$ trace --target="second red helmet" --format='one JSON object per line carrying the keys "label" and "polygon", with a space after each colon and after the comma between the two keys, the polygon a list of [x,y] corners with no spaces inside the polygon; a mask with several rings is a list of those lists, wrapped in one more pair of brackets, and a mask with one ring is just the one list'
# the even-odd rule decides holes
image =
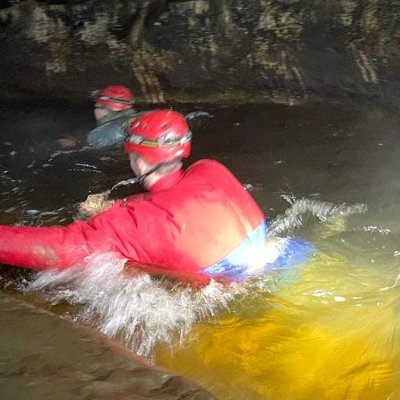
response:
{"label": "second red helmet", "polygon": [[124,86],[120,85],[116,85],[107,87],[99,91],[94,92],[94,94],[96,105],[104,106],[114,111],[121,111],[125,109],[131,108],[134,102],[134,98],[133,94],[130,89]]}
{"label": "second red helmet", "polygon": [[133,120],[129,121],[126,128],[125,151],[129,153],[136,153],[152,164],[157,164],[184,158],[189,156],[191,149],[191,139],[192,135],[186,120],[184,116],[175,111],[169,110],[158,109],[146,113]]}

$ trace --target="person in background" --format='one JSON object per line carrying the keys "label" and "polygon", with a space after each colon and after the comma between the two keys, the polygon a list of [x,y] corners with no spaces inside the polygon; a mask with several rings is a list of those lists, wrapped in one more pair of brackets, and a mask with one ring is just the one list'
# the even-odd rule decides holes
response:
{"label": "person in background", "polygon": [[[87,172],[92,177],[91,181],[96,187],[103,176],[101,169],[106,165],[99,160],[98,152],[118,146],[122,146],[124,135],[122,125],[128,120],[140,115],[133,107],[135,101],[133,93],[129,88],[119,85],[114,85],[94,92],[95,107],[94,111],[97,127],[87,133],[79,139],[75,132],[68,133],[67,128],[63,125],[63,121],[49,115],[42,117],[36,113],[32,118],[33,122],[23,126],[25,131],[20,132],[15,138],[6,143],[1,144],[3,156],[1,160],[0,167],[12,179],[17,179],[22,181],[25,187],[37,189],[38,183],[43,187],[42,175],[48,175],[47,182],[53,184],[61,179],[74,179],[75,173]],[[48,190],[54,190],[53,186]],[[95,177],[92,172],[96,172]],[[64,132],[59,135],[60,131]]]}
{"label": "person in background", "polygon": [[94,112],[97,124],[97,127],[92,130],[87,134],[86,143],[90,148],[96,148],[111,147],[122,143],[124,136],[122,126],[127,120],[140,115],[133,107],[135,100],[133,94],[129,88],[121,85],[114,85],[91,93],[95,100],[95,108]]}
{"label": "person in background", "polygon": [[85,263],[85,258],[94,253],[114,253],[119,257],[126,260],[128,265],[155,275],[165,275],[194,283],[207,284],[211,278],[225,282],[242,281],[253,275],[275,267],[274,263],[287,254],[284,247],[270,251],[267,224],[264,214],[249,193],[229,170],[217,161],[205,159],[196,162],[183,171],[182,160],[190,155],[192,134],[184,117],[173,110],[152,110],[127,123],[124,147],[129,156],[130,166],[138,181],[143,184],[148,191],[122,200],[103,202],[88,221],[76,221],[67,226],[37,227],[5,226],[0,224],[0,263],[40,270],[53,269],[64,269]]}

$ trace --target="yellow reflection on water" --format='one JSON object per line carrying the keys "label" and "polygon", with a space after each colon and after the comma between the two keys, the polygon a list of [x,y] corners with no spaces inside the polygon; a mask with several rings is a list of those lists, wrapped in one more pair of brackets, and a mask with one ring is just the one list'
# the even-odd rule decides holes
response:
{"label": "yellow reflection on water", "polygon": [[209,389],[220,399],[288,399],[292,400],[329,399],[400,399],[399,318],[400,305],[397,287],[395,283],[396,268],[381,268],[377,265],[351,266],[338,257],[319,256],[306,266],[292,283],[282,281],[277,284],[274,295],[256,289],[230,305],[230,312],[220,315],[219,320],[196,325],[183,345],[172,349],[158,347],[157,352],[157,364],[195,379]]}

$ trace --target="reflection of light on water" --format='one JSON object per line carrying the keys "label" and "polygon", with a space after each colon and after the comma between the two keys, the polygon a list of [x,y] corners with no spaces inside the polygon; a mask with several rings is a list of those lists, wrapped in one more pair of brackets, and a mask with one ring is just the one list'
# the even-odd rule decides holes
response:
{"label": "reflection of light on water", "polygon": [[[378,398],[397,398],[400,345],[400,321],[397,316],[400,302],[398,294],[399,271],[397,264],[398,240],[384,229],[371,229],[372,223],[359,228],[349,227],[347,216],[365,212],[364,205],[335,206],[331,203],[304,199],[294,202],[284,215],[271,222],[272,231],[284,236],[300,227],[304,230],[306,213],[318,218],[311,228],[311,240],[319,253],[300,267],[258,276],[244,285],[223,286],[215,282],[202,289],[194,289],[163,280],[153,279],[145,274],[134,274],[112,255],[93,256],[86,270],[76,268],[68,271],[41,273],[27,288],[47,297],[53,304],[65,300],[78,305],[76,319],[98,327],[104,334],[118,339],[140,354],[150,356],[163,366],[194,378],[212,390],[221,399],[289,398],[296,400],[316,397],[323,400],[359,398],[374,400]],[[276,260],[278,247],[274,247],[268,256]],[[260,255],[250,254],[256,264]],[[384,240],[385,248],[381,247],[380,240]],[[367,263],[373,256],[375,263]]]}
{"label": "reflection of light on water", "polygon": [[392,231],[391,230],[387,228],[375,226],[366,226],[361,229],[365,232],[376,232],[387,235],[388,234]]}
{"label": "reflection of light on water", "polygon": [[[258,313],[254,310],[261,305],[247,301],[247,307],[253,309],[250,318],[244,312],[240,315],[232,305],[233,314],[221,316],[219,329],[206,325],[197,326],[189,333],[188,346],[185,351],[178,349],[173,356],[164,348],[157,349],[158,363],[180,373],[189,374],[207,387],[212,387],[218,398],[229,399],[245,398],[249,400],[288,398],[295,400],[316,398],[328,400],[335,399],[399,399],[398,379],[400,372],[400,321],[398,314],[400,299],[398,292],[398,264],[396,258],[398,242],[386,229],[370,229],[371,224],[357,230],[349,226],[347,216],[365,212],[366,206],[341,206],[309,200],[300,200],[270,225],[278,232],[290,233],[295,227],[304,227],[307,215],[317,216],[317,224],[311,227],[311,240],[319,250],[318,255],[301,267],[297,276],[289,285],[282,281],[274,292],[275,296],[266,298],[272,307]],[[376,260],[372,265],[368,262],[372,256]]]}
{"label": "reflection of light on water", "polygon": [[222,313],[217,327],[210,324],[196,324],[189,334],[185,348],[175,348],[173,352],[161,345],[157,347],[156,356],[159,364],[172,370],[189,375],[205,386],[213,389],[213,393],[220,399],[229,400],[289,399],[300,400],[317,398],[322,400],[343,399],[359,399],[370,400],[399,398],[398,379],[400,372],[400,320],[398,316],[400,298],[397,287],[387,288],[387,284],[393,281],[393,277],[376,268],[353,265],[351,260],[319,255],[303,266],[297,280],[288,285],[280,285],[274,296],[264,293],[264,302],[269,304],[268,309],[262,302],[263,293],[255,300],[246,295],[246,303],[241,309],[235,301],[230,306],[231,314]]}
{"label": "reflection of light on water", "polygon": [[29,284],[28,290],[45,292],[50,302],[55,303],[65,299],[73,304],[78,304],[82,306],[76,319],[96,324],[103,333],[111,337],[122,339],[125,344],[141,355],[148,355],[157,342],[171,343],[177,339],[182,342],[195,322],[214,316],[222,308],[226,308],[231,300],[245,289],[235,285],[227,288],[215,282],[201,289],[194,289],[153,279],[147,274],[133,275],[124,270],[124,261],[111,254],[92,256],[86,269],[74,268],[60,272],[52,271],[39,273],[37,278]]}

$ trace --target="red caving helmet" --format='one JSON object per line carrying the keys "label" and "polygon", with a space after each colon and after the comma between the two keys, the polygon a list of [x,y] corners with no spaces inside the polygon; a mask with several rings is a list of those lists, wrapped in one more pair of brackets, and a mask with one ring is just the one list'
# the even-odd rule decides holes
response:
{"label": "red caving helmet", "polygon": [[124,86],[120,85],[110,86],[104,89],[97,91],[93,92],[93,95],[95,98],[96,105],[104,106],[114,111],[120,111],[131,108],[134,103],[134,98],[133,94],[130,89]]}
{"label": "red caving helmet", "polygon": [[135,153],[154,165],[188,157],[191,149],[191,139],[192,135],[186,120],[180,113],[170,110],[159,109],[147,112],[135,119],[130,120],[126,126],[126,137],[124,147],[126,152],[131,153]]}

